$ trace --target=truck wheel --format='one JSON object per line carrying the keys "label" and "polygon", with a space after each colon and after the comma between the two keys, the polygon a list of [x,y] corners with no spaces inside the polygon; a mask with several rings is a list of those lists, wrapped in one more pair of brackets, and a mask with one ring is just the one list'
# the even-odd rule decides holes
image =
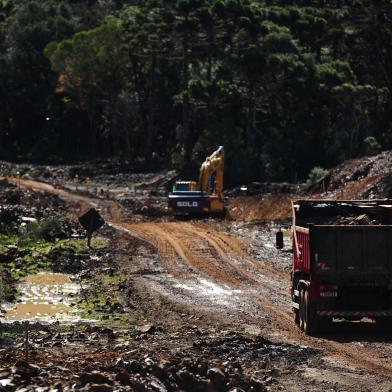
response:
{"label": "truck wheel", "polygon": [[300,323],[299,310],[297,309],[295,309],[293,310],[294,314],[294,320],[295,324],[299,325]]}
{"label": "truck wheel", "polygon": [[303,329],[304,331],[304,320],[305,316],[304,299],[304,290],[301,289],[299,293],[299,325],[302,331]]}
{"label": "truck wheel", "polygon": [[[298,308],[294,308],[293,306],[294,320],[295,324],[299,325],[300,323],[300,314],[299,305]],[[298,306],[300,302],[300,299],[298,295],[298,299],[294,294],[292,298],[293,302],[298,302]]]}
{"label": "truck wheel", "polygon": [[318,320],[313,310],[309,300],[309,295],[308,290],[304,291],[304,316],[303,329],[306,334],[311,335],[317,332],[318,328]]}

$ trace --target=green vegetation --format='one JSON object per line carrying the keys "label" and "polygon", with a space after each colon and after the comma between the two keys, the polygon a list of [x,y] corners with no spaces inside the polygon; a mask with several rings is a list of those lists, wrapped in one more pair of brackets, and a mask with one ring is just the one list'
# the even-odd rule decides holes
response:
{"label": "green vegetation", "polygon": [[61,239],[67,238],[67,235],[70,231],[70,225],[68,221],[63,217],[59,215],[53,215],[38,221],[30,222],[26,227],[25,232],[22,232],[21,242],[41,241],[45,241],[52,242]]}
{"label": "green vegetation", "polygon": [[169,2],[158,0],[116,1],[24,0],[0,1],[0,157],[14,158],[16,154],[38,159],[87,156],[120,157],[146,169],[172,166],[190,174],[219,145],[225,145],[227,157],[226,182],[233,184],[256,180],[304,180],[313,167],[331,167],[345,159],[392,147],[392,84],[392,5],[390,1],[338,0],[319,1],[308,0],[180,0]]}
{"label": "green vegetation", "polygon": [[381,146],[378,142],[375,137],[371,136],[367,136],[363,141],[364,149],[365,154],[369,155],[373,155],[379,153],[381,150]]}
{"label": "green vegetation", "polygon": [[[9,255],[10,260],[3,264],[6,269],[10,271],[14,279],[46,270],[66,270],[70,267],[66,265],[72,263],[73,259],[79,259],[88,258],[89,250],[85,239],[65,239],[52,242],[36,238],[36,232],[28,229],[27,233],[34,233],[30,236],[0,235],[0,253],[4,255]],[[108,245],[108,239],[98,237],[92,239],[92,247],[95,249],[105,249]]]}
{"label": "green vegetation", "polygon": [[19,238],[17,235],[10,235],[0,234],[0,253],[3,253],[8,251],[8,247],[11,245],[15,245],[18,242]]}
{"label": "green vegetation", "polygon": [[324,169],[320,167],[314,167],[310,172],[308,176],[307,183],[310,184],[315,184],[323,179],[329,174],[329,170]]}
{"label": "green vegetation", "polygon": [[120,275],[115,275],[111,276],[104,274],[98,274],[90,279],[83,279],[82,284],[83,288],[78,305],[81,312],[81,316],[85,318],[91,318],[99,321],[103,325],[127,325],[129,328],[129,313],[125,311],[124,307],[127,302],[126,293],[132,290],[132,282],[126,276]]}
{"label": "green vegetation", "polygon": [[4,301],[8,301],[12,300],[12,299],[16,293],[13,283],[13,280],[10,275],[8,270],[1,265],[0,266],[0,304]]}

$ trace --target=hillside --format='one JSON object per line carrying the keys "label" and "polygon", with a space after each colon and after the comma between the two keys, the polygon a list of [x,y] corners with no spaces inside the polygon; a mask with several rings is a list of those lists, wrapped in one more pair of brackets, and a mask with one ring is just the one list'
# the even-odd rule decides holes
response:
{"label": "hillside", "polygon": [[[235,197],[230,200],[228,206],[229,215],[231,219],[248,221],[257,220],[265,221],[286,220],[291,218],[291,200],[305,198],[338,199],[342,200],[359,199],[377,199],[392,198],[392,151],[385,151],[380,154],[346,161],[331,170],[325,178],[314,185],[290,186],[285,185],[281,188],[276,188],[266,192],[261,192],[257,195],[248,196],[244,195]],[[258,188],[269,190],[266,185]]]}
{"label": "hillside", "polygon": [[383,153],[373,156],[351,160],[347,161],[333,169],[330,173],[320,184],[322,189],[324,182],[324,191],[321,196],[342,199],[359,199],[366,198],[373,199],[392,198],[392,151],[385,151]]}

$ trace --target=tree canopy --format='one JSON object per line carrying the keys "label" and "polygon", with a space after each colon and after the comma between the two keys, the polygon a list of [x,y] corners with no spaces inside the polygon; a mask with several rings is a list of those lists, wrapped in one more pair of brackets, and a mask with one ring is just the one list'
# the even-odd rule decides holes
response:
{"label": "tree canopy", "polygon": [[346,159],[392,146],[391,90],[392,86],[392,5],[389,1],[341,0],[179,0],[175,1],[151,0],[122,1],[108,0],[74,1],[0,0],[0,86],[2,106],[0,113],[0,154],[4,158],[44,159],[48,157],[121,157],[149,168],[172,167],[193,175],[200,162],[219,145],[225,145],[227,179],[231,184],[250,181],[296,181],[306,178],[313,167],[330,167]]}

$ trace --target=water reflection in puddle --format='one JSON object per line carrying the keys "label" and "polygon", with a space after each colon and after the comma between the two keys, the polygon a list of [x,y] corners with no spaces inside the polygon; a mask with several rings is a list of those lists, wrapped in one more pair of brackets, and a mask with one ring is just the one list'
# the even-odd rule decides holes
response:
{"label": "water reflection in puddle", "polygon": [[4,321],[28,320],[44,322],[63,321],[75,321],[78,319],[76,310],[70,305],[72,298],[79,290],[79,286],[73,282],[70,275],[47,272],[23,277],[17,287],[20,294],[18,302],[14,304],[10,304],[5,307]]}

